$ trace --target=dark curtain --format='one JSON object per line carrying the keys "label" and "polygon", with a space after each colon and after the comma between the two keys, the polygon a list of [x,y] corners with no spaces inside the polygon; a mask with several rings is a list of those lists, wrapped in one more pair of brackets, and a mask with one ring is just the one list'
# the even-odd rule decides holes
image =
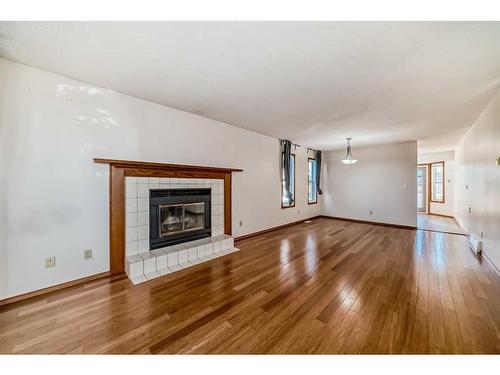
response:
{"label": "dark curtain", "polygon": [[290,190],[290,161],[291,147],[292,145],[290,141],[286,140],[281,140],[282,152],[283,161],[282,159],[282,165],[284,176],[284,185],[286,197],[288,198],[288,204],[293,206],[294,200]]}
{"label": "dark curtain", "polygon": [[323,193],[320,187],[321,167],[321,151],[317,150],[316,150],[315,154],[316,162],[316,181],[317,193],[321,195]]}

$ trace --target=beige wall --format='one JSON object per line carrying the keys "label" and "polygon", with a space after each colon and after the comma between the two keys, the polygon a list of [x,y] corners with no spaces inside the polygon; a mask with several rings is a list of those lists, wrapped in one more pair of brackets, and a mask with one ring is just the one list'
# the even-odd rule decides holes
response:
{"label": "beige wall", "polygon": [[456,149],[456,217],[465,230],[478,236],[483,232],[483,241],[484,253],[493,261],[497,268],[500,268],[500,166],[496,165],[496,158],[500,156],[500,92],[489,104],[474,123]]}
{"label": "beige wall", "polygon": [[[245,172],[233,174],[233,234],[238,236],[317,215],[321,204],[307,205],[307,155],[305,147],[296,149],[296,208],[281,209],[279,140],[216,121],[121,94],[19,64],[0,59],[0,299],[46,287],[108,270],[108,166],[92,163],[94,157],[242,168]],[[44,259],[56,255],[56,268],[44,268]],[[93,248],[93,260],[83,260],[83,250]]]}
{"label": "beige wall", "polygon": [[353,156],[360,161],[353,165],[344,165],[339,161],[345,157],[345,150],[339,151],[326,152],[324,157],[325,163],[323,180],[324,184],[324,215],[412,226],[416,226],[417,205],[416,194],[417,142],[404,142],[371,147],[360,148],[353,145]]}

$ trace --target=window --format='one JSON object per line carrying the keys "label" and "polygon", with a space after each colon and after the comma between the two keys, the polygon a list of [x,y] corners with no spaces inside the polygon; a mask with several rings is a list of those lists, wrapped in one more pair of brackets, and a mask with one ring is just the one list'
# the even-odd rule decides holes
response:
{"label": "window", "polygon": [[[284,170],[282,170],[282,208],[294,207],[295,205],[295,156],[294,154],[290,154],[290,170],[289,174],[290,178],[290,190],[293,200],[293,202],[289,202],[289,200],[285,191],[285,187]],[[283,152],[282,155],[283,157]]]}
{"label": "window", "polygon": [[308,203],[311,204],[317,203],[317,169],[316,171],[317,164],[316,159],[313,159],[309,158],[308,161]]}
{"label": "window", "polygon": [[444,162],[437,162],[435,163],[431,163],[431,201],[433,202],[444,203]]}

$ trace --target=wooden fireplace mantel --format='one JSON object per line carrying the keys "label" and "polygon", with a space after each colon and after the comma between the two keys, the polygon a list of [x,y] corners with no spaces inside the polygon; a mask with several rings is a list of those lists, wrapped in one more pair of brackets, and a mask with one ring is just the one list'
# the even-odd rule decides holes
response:
{"label": "wooden fireplace mantel", "polygon": [[102,164],[110,164],[122,168],[146,168],[158,170],[169,170],[201,172],[214,172],[218,173],[235,172],[242,172],[242,169],[229,168],[213,167],[201,166],[189,165],[173,164],[153,162],[135,161],[122,160],[110,159],[94,158],[94,162]]}
{"label": "wooden fireplace mantel", "polygon": [[138,161],[119,160],[98,158],[94,158],[94,163],[109,164],[110,168],[109,186],[110,192],[109,210],[110,210],[109,220],[110,234],[109,240],[110,252],[110,272],[114,275],[125,271],[125,176],[146,177],[170,177],[220,179],[224,180],[224,234],[232,235],[231,202],[231,174],[234,172],[242,172],[242,169],[173,164]]}

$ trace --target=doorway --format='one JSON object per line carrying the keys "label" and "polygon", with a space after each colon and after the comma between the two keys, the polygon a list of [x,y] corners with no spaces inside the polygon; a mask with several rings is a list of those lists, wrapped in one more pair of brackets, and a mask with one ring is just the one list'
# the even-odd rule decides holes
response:
{"label": "doorway", "polygon": [[[431,202],[437,202],[431,199],[431,166],[438,163],[430,163],[428,164],[418,164],[416,178],[417,176],[417,229],[422,230],[455,234],[466,235],[459,226],[453,217],[449,217],[437,214],[432,214],[431,209]],[[435,180],[434,175],[432,180]]]}
{"label": "doorway", "polygon": [[429,185],[428,181],[429,165],[418,165],[417,168],[417,212],[426,214],[429,213]]}

